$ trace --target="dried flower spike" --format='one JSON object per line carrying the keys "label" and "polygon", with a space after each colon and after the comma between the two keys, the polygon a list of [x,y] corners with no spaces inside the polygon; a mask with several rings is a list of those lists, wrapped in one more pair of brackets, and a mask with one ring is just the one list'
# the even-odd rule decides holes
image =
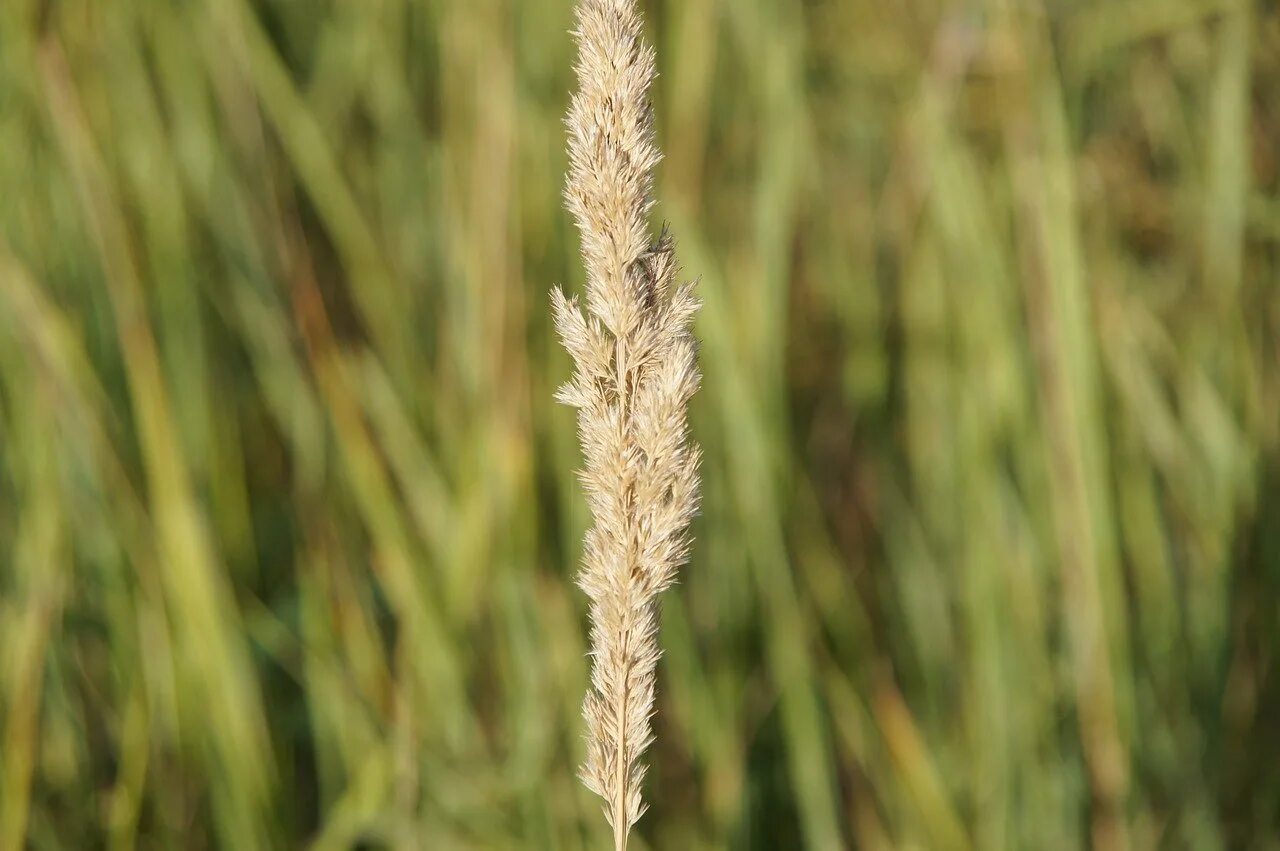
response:
{"label": "dried flower spike", "polygon": [[629,831],[645,810],[641,795],[645,769],[639,759],[651,742],[657,644],[657,601],[689,554],[688,524],[697,510],[699,450],[689,440],[686,405],[700,383],[690,322],[698,307],[691,284],[677,285],[673,242],[665,230],[653,241],[646,220],[652,204],[652,172],[659,160],[648,93],[655,74],[654,51],[642,43],[642,24],[633,0],[580,0],[577,9],[578,87],[567,116],[570,166],[566,189],[567,206],[579,227],[587,276],[586,315],[557,288],[551,293],[556,327],[576,366],[575,374],[556,397],[577,409],[585,465],[581,477],[595,523],[586,535],[579,584],[590,599],[592,682],[584,703],[589,749],[581,775],[587,786],[602,797],[618,851],[626,847]]}

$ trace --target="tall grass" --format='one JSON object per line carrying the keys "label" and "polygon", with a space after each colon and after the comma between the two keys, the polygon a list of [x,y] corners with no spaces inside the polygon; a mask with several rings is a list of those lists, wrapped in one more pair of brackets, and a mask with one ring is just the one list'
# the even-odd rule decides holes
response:
{"label": "tall grass", "polygon": [[[1090,0],[1073,4],[654,0],[643,5],[660,72],[653,93],[661,163],[655,190],[705,305],[695,321],[705,388],[691,402],[692,429],[704,449],[702,515],[679,593],[665,597],[648,806],[630,848],[1273,848],[1280,829],[1279,765],[1280,359],[1280,19],[1272,5],[1235,0]],[[587,607],[571,578],[590,512],[571,471],[580,464],[573,413],[551,400],[571,366],[546,318],[546,283],[584,289],[577,233],[559,204],[573,54],[571,1],[5,0],[0,18],[0,848],[605,848],[611,834],[575,773],[585,754],[579,703],[589,681]]]}
{"label": "tall grass", "polygon": [[589,743],[582,779],[602,799],[617,851],[625,851],[631,830],[644,811],[643,786],[647,768],[640,760],[653,740],[660,595],[672,585],[692,546],[687,529],[697,510],[699,449],[689,441],[688,404],[699,385],[695,342],[688,329],[698,306],[690,285],[678,286],[674,242],[665,229],[655,241],[649,232],[654,167],[659,163],[650,90],[657,71],[653,49],[643,43],[643,24],[633,0],[585,0],[576,7],[579,87],[568,111],[567,205],[579,228],[587,273],[586,314],[557,287],[551,294],[557,331],[575,363],[575,374],[557,393],[558,400],[576,408],[585,464],[581,476],[594,522],[586,534],[579,583],[590,599],[592,675],[583,710]]}

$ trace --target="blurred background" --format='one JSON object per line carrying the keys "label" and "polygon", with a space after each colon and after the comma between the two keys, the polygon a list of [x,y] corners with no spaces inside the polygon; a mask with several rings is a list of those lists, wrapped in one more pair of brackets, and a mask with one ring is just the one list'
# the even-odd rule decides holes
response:
{"label": "blurred background", "polygon": [[[663,149],[655,223],[670,221],[687,274],[701,277],[702,386],[692,416],[707,462],[694,559],[664,603],[659,713],[637,849],[1276,849],[1280,826],[1280,10],[1249,0],[903,0],[649,0],[643,4],[662,73],[653,94]],[[609,847],[598,803],[577,781],[586,675],[584,597],[572,584],[587,521],[572,412],[550,398],[571,369],[550,328],[549,287],[582,288],[577,237],[562,207],[563,115],[572,85],[571,0],[3,0],[0,24],[0,849],[593,849]]]}

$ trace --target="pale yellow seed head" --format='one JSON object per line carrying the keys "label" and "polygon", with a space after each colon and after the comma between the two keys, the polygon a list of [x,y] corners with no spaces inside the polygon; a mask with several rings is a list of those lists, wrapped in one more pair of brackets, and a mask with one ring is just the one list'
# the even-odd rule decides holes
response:
{"label": "pale yellow seed head", "polygon": [[590,600],[592,683],[583,705],[589,743],[581,778],[601,798],[619,850],[644,810],[641,792],[645,769],[639,759],[650,743],[657,659],[657,595],[671,585],[689,552],[688,526],[698,507],[698,450],[688,439],[687,406],[700,381],[690,324],[698,306],[690,284],[676,286],[674,243],[665,230],[654,240],[648,227],[654,169],[659,161],[648,94],[655,72],[654,53],[641,41],[642,25],[633,0],[581,0],[577,8],[578,84],[567,116],[569,161],[565,200],[580,230],[587,277],[586,314],[557,288],[551,295],[556,328],[575,365],[575,376],[557,392],[557,399],[578,409],[579,431],[585,462],[580,475],[594,521],[586,537],[579,583]]}

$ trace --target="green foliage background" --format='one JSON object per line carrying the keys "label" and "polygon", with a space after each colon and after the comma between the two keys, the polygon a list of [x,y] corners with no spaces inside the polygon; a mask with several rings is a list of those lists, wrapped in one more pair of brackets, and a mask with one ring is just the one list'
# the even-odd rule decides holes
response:
{"label": "green foliage background", "polygon": [[[1273,3],[1242,0],[901,0],[649,0],[645,6],[663,74],[654,93],[665,159],[657,191],[690,275],[701,275],[704,385],[693,415],[707,463],[693,562],[664,606],[660,713],[638,849],[1280,848],[1280,14]],[[5,0],[0,5],[0,848],[596,849],[609,843],[597,805],[576,780],[586,668],[583,599],[572,584],[585,517],[572,415],[550,399],[570,369],[551,332],[546,293],[554,281],[582,287],[576,237],[561,206],[564,111],[571,82],[570,0]]]}

